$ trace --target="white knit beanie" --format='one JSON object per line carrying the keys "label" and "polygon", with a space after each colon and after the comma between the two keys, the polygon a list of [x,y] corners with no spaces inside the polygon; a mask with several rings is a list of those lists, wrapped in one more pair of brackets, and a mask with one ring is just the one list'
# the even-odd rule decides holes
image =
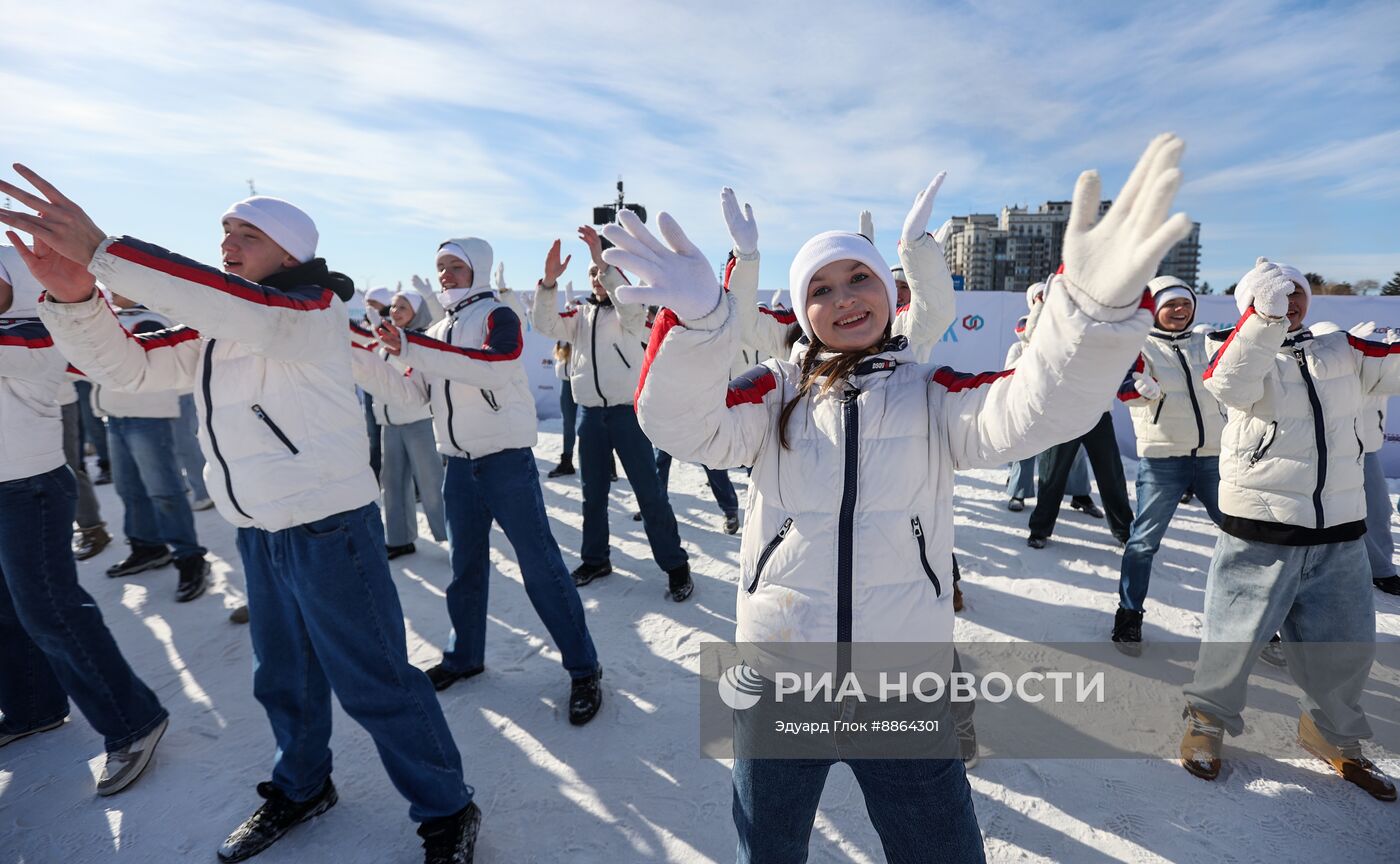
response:
{"label": "white knit beanie", "polygon": [[37,305],[38,299],[45,289],[34,277],[15,248],[5,245],[0,245],[0,278],[12,286],[12,301],[9,309],[0,314],[4,318],[31,318],[38,316]]}
{"label": "white knit beanie", "polygon": [[402,297],[408,302],[415,313],[420,310],[425,301],[423,295],[416,291],[410,291],[402,290],[392,295],[390,302]]}
{"label": "white knit beanie", "polygon": [[387,287],[383,286],[369,289],[365,295],[366,302],[377,302],[387,307],[391,303],[395,293]]}
{"label": "white knit beanie", "polygon": [[830,231],[814,236],[800,248],[790,268],[790,295],[793,299],[793,311],[800,327],[809,340],[815,338],[807,316],[807,296],[811,280],[818,270],[834,261],[853,260],[865,264],[883,283],[886,289],[888,301],[889,323],[893,324],[893,317],[896,307],[896,288],[890,268],[871,241],[858,233]]}
{"label": "white knit beanie", "polygon": [[[1253,305],[1254,298],[1257,288],[1256,269],[1252,269],[1238,282],[1234,295],[1238,310],[1242,314]],[[1296,268],[1288,265],[1275,262],[1283,275],[1292,281],[1303,291],[1305,295],[1311,298],[1311,287],[1304,275]]]}
{"label": "white knit beanie", "polygon": [[1033,308],[1036,303],[1044,299],[1046,288],[1046,282],[1036,282],[1029,286],[1026,293],[1026,299],[1028,308]]}
{"label": "white knit beanie", "polygon": [[315,223],[305,212],[286,201],[268,196],[254,196],[234,204],[222,215],[221,220],[235,218],[251,224],[263,232],[292,257],[302,263],[309,262],[315,257],[319,236]]}

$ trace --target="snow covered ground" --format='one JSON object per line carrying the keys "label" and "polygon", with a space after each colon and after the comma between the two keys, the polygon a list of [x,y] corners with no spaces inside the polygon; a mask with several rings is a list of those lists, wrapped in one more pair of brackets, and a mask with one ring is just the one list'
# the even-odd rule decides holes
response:
{"label": "snow covered ground", "polygon": [[[696,663],[702,642],[732,637],[739,538],[725,535],[699,469],[677,464],[670,490],[698,584],[693,600],[678,606],[661,599],[665,576],[652,565],[626,482],[613,487],[614,574],[582,591],[606,673],[604,709],[589,727],[571,728],[566,716],[567,680],[523,592],[511,548],[497,531],[486,674],[442,693],[442,702],[485,816],[478,862],[733,861],[728,766],[698,756]],[[157,691],[174,716],[155,763],[137,785],[110,800],[94,797],[102,741],[77,713],[62,729],[0,749],[0,863],[213,860],[217,845],[259,802],[252,787],[267,776],[274,746],[263,713],[252,697],[249,631],[225,619],[241,596],[233,529],[213,511],[196,514],[201,539],[216,557],[214,590],[191,604],[175,604],[173,567],[120,581],[102,575],[126,550],[118,543],[79,569],[131,664]],[[1400,854],[1400,805],[1378,803],[1300,754],[1299,760],[1241,763],[1214,785],[1195,779],[1172,762],[1148,760],[983,760],[970,777],[991,861],[1394,862]],[[999,470],[960,474],[957,499],[958,547],[968,605],[958,622],[958,639],[1099,641],[1112,623],[1119,556],[1102,524],[1065,508],[1052,546],[1040,552],[1024,546],[1026,516],[1005,511]],[[334,775],[342,800],[329,814],[295,830],[258,862],[372,862],[421,860],[406,805],[389,784],[367,735],[337,710]],[[1145,633],[1147,640],[1196,640],[1213,530],[1199,505],[1183,509],[1158,558]],[[434,663],[449,631],[442,595],[448,580],[447,550],[420,538],[418,554],[394,562],[414,663]],[[853,776],[838,765],[827,783],[811,849],[815,862],[884,861]],[[571,567],[580,543],[580,491],[577,476],[544,483],[555,534]],[[1376,593],[1380,639],[1400,642],[1400,600]],[[544,471],[559,452],[558,420],[547,423],[536,453]],[[110,485],[99,490],[108,524],[120,526],[120,505]],[[1400,759],[1389,753],[1381,764],[1400,777]]]}

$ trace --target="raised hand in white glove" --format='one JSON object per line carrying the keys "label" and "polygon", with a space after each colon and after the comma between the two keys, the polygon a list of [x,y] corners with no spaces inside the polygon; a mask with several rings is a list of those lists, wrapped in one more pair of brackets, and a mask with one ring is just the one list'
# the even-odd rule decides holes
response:
{"label": "raised hand in white glove", "polygon": [[1288,308],[1288,298],[1296,288],[1296,284],[1282,272],[1278,265],[1263,257],[1259,257],[1254,268],[1242,278],[1236,288],[1237,295],[1242,293],[1252,295],[1252,305],[1256,312],[1268,318],[1279,319],[1287,316]]}
{"label": "raised hand in white glove", "polygon": [[724,217],[733,242],[736,255],[749,259],[758,252],[758,233],[751,206],[746,203],[741,210],[734,191],[728,187],[723,187],[721,194],[721,201]]}
{"label": "raised hand in white glove", "polygon": [[1134,387],[1143,398],[1152,401],[1158,400],[1162,395],[1162,389],[1157,379],[1136,371],[1133,375]]}
{"label": "raised hand in white glove", "polygon": [[574,304],[574,297],[572,280],[569,280],[564,287],[566,308]]}
{"label": "raised hand in white glove", "polygon": [[1363,339],[1370,339],[1377,329],[1375,321],[1369,321],[1356,324],[1348,331],[1350,335]]}
{"label": "raised hand in white glove", "polygon": [[941,172],[916,197],[904,223],[899,244],[899,258],[912,292],[933,301],[944,297],[951,298],[953,289],[952,277],[947,265],[941,244],[928,231],[928,224],[936,196],[946,176],[946,172]]}
{"label": "raised hand in white glove", "polygon": [[1172,134],[1162,134],[1150,143],[1107,213],[1095,223],[1101,199],[1101,182],[1097,171],[1082,172],[1076,184],[1063,247],[1064,279],[1072,286],[1075,298],[1091,316],[1105,321],[1127,320],[1138,310],[1145,288],[1168,249],[1188,235],[1193,225],[1184,213],[1167,218],[1182,176],[1178,167],[1185,144]]}
{"label": "raised hand in white glove", "polygon": [[925,237],[928,233],[928,225],[936,196],[946,176],[946,172],[940,172],[925,189],[918,193],[904,223],[900,241],[901,246],[910,244]]}
{"label": "raised hand in white glove", "polygon": [[433,286],[426,280],[416,274],[411,277],[411,283],[414,289],[421,294],[433,294],[437,293]]}
{"label": "raised hand in white glove", "polygon": [[858,232],[865,237],[873,244],[875,243],[875,236],[872,213],[868,210],[862,210],[859,215],[858,226],[859,224]]}
{"label": "raised hand in white glove", "polygon": [[506,284],[504,278],[504,265],[501,261],[498,265],[493,278],[494,286],[498,293],[505,293],[512,290]]}
{"label": "raised hand in white glove", "polygon": [[690,241],[670,214],[662,211],[657,218],[657,225],[666,243],[657,239],[633,212],[623,210],[618,215],[616,223],[605,227],[603,234],[615,247],[602,252],[606,263],[639,276],[643,284],[622,286],[614,290],[615,301],[668,307],[684,321],[692,321],[703,317],[716,309],[722,298],[722,290],[711,266],[701,251]]}

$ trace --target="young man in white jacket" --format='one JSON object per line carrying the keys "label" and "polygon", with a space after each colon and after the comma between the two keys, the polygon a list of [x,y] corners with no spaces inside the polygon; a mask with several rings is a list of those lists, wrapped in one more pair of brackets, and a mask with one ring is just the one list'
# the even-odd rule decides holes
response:
{"label": "young man in white jacket", "polygon": [[1339,774],[1380,800],[1395,801],[1395,785],[1361,753],[1360,740],[1372,734],[1359,700],[1374,657],[1375,625],[1374,600],[1364,542],[1365,514],[1361,447],[1355,427],[1368,399],[1400,392],[1400,348],[1337,332],[1315,337],[1303,324],[1310,300],[1308,281],[1296,269],[1262,259],[1237,285],[1235,297],[1242,316],[1232,331],[1211,335],[1214,356],[1203,377],[1205,387],[1228,409],[1220,456],[1219,510],[1224,515],[1207,582],[1201,650],[1192,683],[1185,688],[1187,728],[1181,744],[1182,767],[1205,780],[1219,776],[1222,733],[1240,734],[1249,674],[1261,647],[1278,631],[1289,671],[1304,693],[1298,731],[1301,746],[1328,762]]}
{"label": "young man in white jacket", "polygon": [[[81,209],[40,176],[16,166],[44,197],[1,181],[0,188],[42,216],[0,210],[0,220],[35,236],[25,261],[48,291],[39,312],[71,362],[109,385],[133,391],[176,389],[196,384],[213,495],[220,513],[238,527],[237,543],[245,572],[255,658],[254,693],[268,714],[278,746],[271,780],[256,789],[265,802],[220,848],[220,859],[235,862],[259,853],[297,823],[329,809],[338,798],[330,777],[331,693],[370,734],[395,787],[410,801],[410,818],[419,823],[428,861],[469,860],[481,814],[463,780],[460,758],[428,678],[408,663],[402,610],[385,559],[375,480],[367,462],[363,416],[354,394],[345,305],[354,287],[314,255],[318,235],[310,216],[285,201],[258,196],[235,204],[223,215],[223,272],[134,239],[106,236]],[[139,338],[123,330],[96,290],[95,277],[114,291],[180,321],[184,326]]]}
{"label": "young man in white jacket", "polygon": [[382,324],[378,333],[385,349],[409,374],[357,350],[354,363],[357,381],[383,403],[416,411],[430,405],[438,449],[448,460],[443,489],[453,578],[447,589],[447,604],[453,630],[441,662],[427,671],[437,690],[484,672],[490,568],[490,528],[497,521],[515,551],[528,597],[559,649],[571,682],[569,721],[578,726],[590,721],[601,705],[600,668],[579,597],[551,530],[531,449],[538,438],[534,398],[521,359],[524,326],[516,313],[492,294],[489,278],[493,251],[487,241],[470,237],[446,241],[437,250],[437,265],[446,317],[420,335]]}
{"label": "young man in white jacket", "polygon": [[[1389,397],[1383,396],[1368,401],[1358,419],[1358,433],[1364,453],[1364,490],[1367,504],[1366,511],[1367,530],[1365,538],[1374,586],[1385,593],[1400,596],[1400,575],[1396,574],[1393,559],[1394,546],[1391,527],[1392,502],[1380,455],[1385,439],[1385,427]],[[1348,332],[1359,338],[1392,344],[1400,341],[1400,330],[1385,327],[1378,331],[1375,322],[1365,322],[1352,327]],[[1315,334],[1320,330],[1315,325],[1312,329]]]}
{"label": "young man in white jacket", "polygon": [[[876,643],[899,643],[922,652],[921,667],[946,678],[951,669],[953,620],[950,588],[953,471],[1019,460],[1050,442],[1074,438],[1095,421],[1141,344],[1151,318],[1142,289],[1164,252],[1190,229],[1183,215],[1165,220],[1179,180],[1180,141],[1166,135],[1154,141],[1110,211],[1091,229],[1100,194],[1097,176],[1086,172],[1077,186],[1066,240],[1068,268],[1041,325],[1049,337],[1032,342],[1017,370],[970,375],[917,364],[903,339],[890,338],[895,292],[889,269],[867,237],[828,231],[805,243],[791,267],[790,289],[808,345],[791,360],[772,360],[732,382],[716,357],[729,357],[739,340],[735,297],[723,294],[706,259],[665,212],[657,218],[665,246],[628,212],[604,231],[618,247],[605,253],[608,262],[638,274],[644,285],[621,290],[622,298],[666,306],[655,328],[637,401],[641,421],[659,444],[680,457],[718,466],[753,465],[748,525],[739,556],[737,638],[761,664],[802,663],[795,642],[863,672]],[[947,736],[934,758],[849,760],[891,863],[983,861],[982,844],[962,763],[949,757]],[[743,749],[751,730],[742,711],[735,716],[734,812],[741,861],[803,861],[825,779],[839,753],[801,760],[769,758]],[[919,197],[906,222],[899,249],[906,272],[914,278],[941,257],[926,232],[936,181]],[[851,721],[870,716],[854,704]]]}
{"label": "young man in white jacket", "polygon": [[1138,361],[1120,388],[1119,398],[1126,403],[1133,423],[1139,460],[1136,487],[1137,512],[1122,559],[1120,578],[1120,598],[1111,638],[1125,654],[1140,654],[1141,628],[1153,559],[1186,490],[1193,490],[1217,526],[1222,519],[1217,506],[1220,438],[1225,421],[1222,407],[1200,379],[1209,363],[1205,334],[1191,331],[1197,303],[1194,291],[1178,277],[1160,276],[1147,283],[1156,307],[1154,323]]}
{"label": "young man in white jacket", "polygon": [[635,495],[655,563],[668,574],[667,598],[681,603],[694,591],[686,553],[681,544],[674,514],[658,479],[653,446],[638,424],[633,404],[646,338],[646,304],[614,302],[613,295],[626,281],[619,270],[603,262],[600,238],[592,227],[582,226],[578,234],[590,250],[594,269],[590,271],[593,292],[584,308],[557,311],[557,282],[572,257],[560,258],[560,242],[556,240],[546,259],[545,273],[536,289],[532,313],[535,329],[549,338],[571,343],[572,392],[581,412],[578,436],[579,459],[583,491],[583,540],[580,554],[582,561],[572,574],[580,587],[611,573],[608,504],[610,460],[614,451],[622,464]]}
{"label": "young man in white jacket", "polygon": [[70,543],[76,496],[74,476],[66,464],[57,394],[68,364],[37,314],[36,301],[42,290],[14,247],[0,246],[0,748],[32,734],[60,728],[68,714],[70,696],[104,741],[107,757],[96,788],[99,795],[112,795],[134,782],[145,769],[168,723],[168,714],[154,693],[134,674],[112,637],[93,598],[80,586]]}

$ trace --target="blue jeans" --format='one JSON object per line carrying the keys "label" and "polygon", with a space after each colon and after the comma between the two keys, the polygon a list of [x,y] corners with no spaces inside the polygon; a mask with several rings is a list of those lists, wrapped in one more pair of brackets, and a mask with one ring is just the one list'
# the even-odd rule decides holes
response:
{"label": "blue jeans", "polygon": [[[1374,658],[1375,634],[1374,594],[1363,540],[1310,546],[1288,546],[1245,540],[1220,532],[1212,559],[1206,588],[1202,642],[1193,682],[1184,689],[1188,704],[1219,719],[1230,734],[1241,734],[1249,674],[1261,649],[1274,633],[1281,633],[1288,672],[1303,691],[1302,709],[1310,715],[1325,738],[1334,744],[1346,744],[1372,735],[1359,701]],[[1299,643],[1337,643],[1304,650]]]}
{"label": "blue jeans", "polygon": [[390,546],[402,546],[413,542],[418,535],[414,489],[416,484],[420,501],[434,539],[440,541],[448,539],[442,489],[444,474],[443,458],[436,448],[432,419],[428,418],[402,426],[390,425],[381,427],[383,454],[381,473],[386,543]]}
{"label": "blue jeans", "polygon": [[97,455],[99,468],[103,470],[110,468],[110,455],[106,428],[102,419],[96,416],[91,406],[91,395],[92,383],[86,380],[76,380],[74,385],[78,395],[78,403],[80,412],[82,436],[84,442],[93,444]]}
{"label": "blue jeans", "polygon": [[1381,579],[1396,575],[1393,559],[1394,549],[1391,528],[1391,512],[1388,488],[1379,452],[1365,453],[1364,462],[1364,488],[1366,503],[1366,520],[1367,530],[1364,536],[1372,579]]}
{"label": "blue jeans", "polygon": [[610,559],[610,536],[608,520],[610,453],[615,452],[621,461],[639,506],[655,563],[668,572],[687,563],[689,557],[681,546],[675,517],[658,478],[652,445],[639,426],[632,405],[606,407],[580,406],[582,417],[579,432],[580,467],[583,491],[583,536],[581,556],[584,563],[599,564]]}
{"label": "blue jeans", "polygon": [[175,421],[175,446],[178,459],[193,498],[197,500],[209,497],[203,477],[205,461],[197,440],[198,421],[193,396],[189,394],[185,394],[180,397],[181,416]]}
{"label": "blue jeans", "polygon": [[133,672],[114,641],[93,598],[80,586],[70,545],[76,497],[75,479],[66,465],[41,475],[0,483],[0,712],[0,732],[24,732],[60,720],[68,714],[69,695],[95,730],[103,736],[107,752],[115,751],[146,735],[168,716],[155,694]]}
{"label": "blue jeans", "polygon": [[441,662],[451,670],[462,671],[484,666],[490,563],[490,530],[493,519],[498,522],[516,554],[527,595],[561,653],[563,665],[573,678],[587,677],[595,673],[598,662],[579,595],[550,529],[532,451],[527,448],[514,448],[478,458],[449,457],[444,488],[453,578],[447,589],[447,606],[454,629]]}
{"label": "blue jeans", "polygon": [[1152,562],[1184,492],[1191,488],[1214,522],[1219,525],[1221,517],[1217,502],[1219,481],[1218,457],[1145,457],[1139,460],[1136,485],[1137,509],[1122,559],[1120,575],[1120,608],[1142,612],[1149,584]]}
{"label": "blue jeans", "polygon": [[169,419],[116,417],[107,418],[114,482],[124,506],[124,533],[131,544],[160,547],[169,544],[175,558],[202,557],[206,550],[198,543],[191,509],[175,454],[175,421]]}
{"label": "blue jeans", "polygon": [[251,636],[255,656],[253,693],[267,713],[277,746],[271,782],[295,802],[311,799],[331,773],[332,690],[349,716],[369,732],[392,784],[410,802],[410,818],[418,822],[454,814],[466,806],[474,792],[463,783],[461,760],[428,676],[408,663],[403,613],[387,564],[378,505],[373,504],[274,532],[253,528],[238,528],[237,543],[246,576]]}
{"label": "blue jeans", "polygon": [[573,396],[571,381],[563,379],[560,383],[560,405],[562,418],[563,436],[563,449],[560,461],[572,460],[577,435],[578,415],[578,406]]}
{"label": "blue jeans", "polygon": [[[1036,468],[1039,461],[1043,473],[1045,461],[1043,453],[1010,464],[1007,486],[1007,494],[1009,498],[1033,499],[1036,495]],[[1082,447],[1077,452],[1064,493],[1074,497],[1087,496],[1091,494],[1086,453]]]}
{"label": "blue jeans", "polygon": [[[860,786],[872,824],[878,833],[889,864],[972,864],[985,861],[982,840],[963,763],[956,759],[852,759],[847,762]],[[733,817],[739,838],[737,864],[800,864],[807,861],[810,836],[825,781],[834,759],[735,759],[733,767]]]}
{"label": "blue jeans", "polygon": [[[702,465],[706,473],[708,484],[724,516],[737,516],[739,508],[737,494],[727,471],[711,469]],[[669,479],[672,458],[670,454],[657,448],[655,452],[655,461],[659,482],[664,494],[668,493]]]}

